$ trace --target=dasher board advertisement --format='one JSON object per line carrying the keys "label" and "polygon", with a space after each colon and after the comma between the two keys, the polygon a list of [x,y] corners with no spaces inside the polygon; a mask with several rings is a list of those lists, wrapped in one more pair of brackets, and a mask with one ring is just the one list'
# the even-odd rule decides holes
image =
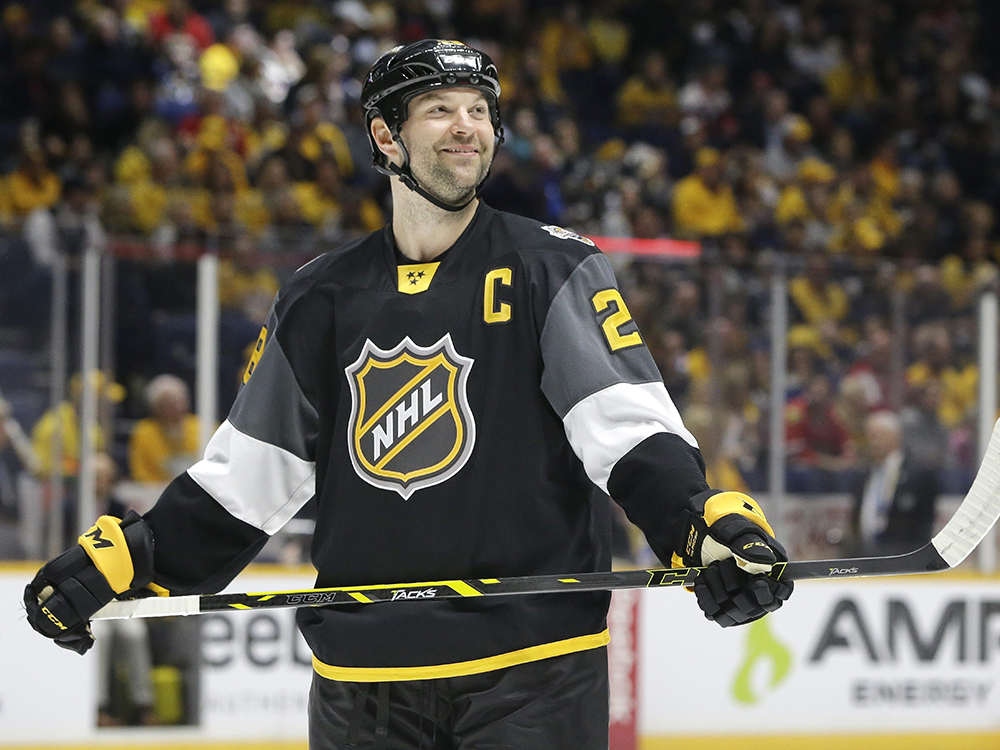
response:
{"label": "dasher board advertisement", "polygon": [[[307,703],[312,674],[312,654],[294,623],[295,609],[215,613],[201,616],[201,725],[207,737],[222,739],[257,739],[263,736],[290,739],[307,737]],[[256,591],[284,590],[313,585],[311,576],[265,576],[245,574],[230,586],[250,586]]]}
{"label": "dasher board advertisement", "polygon": [[7,744],[42,744],[63,741],[76,741],[93,733],[97,716],[97,658],[81,658],[78,654],[58,647],[35,633],[27,622],[22,601],[25,586],[31,579],[37,567],[15,565],[0,570],[0,653],[4,662],[0,672],[0,746]]}
{"label": "dasher board advertisement", "polygon": [[[619,690],[615,716],[626,722],[637,707],[641,747],[659,738],[717,735],[872,734],[935,732],[1000,732],[1000,579],[967,579],[939,576],[800,583],[786,608],[749,627],[722,629],[704,619],[691,594],[681,590],[640,591],[639,625],[634,635],[638,644],[638,665],[630,664],[628,651],[620,651],[612,677]],[[82,657],[54,646],[30,630],[21,608],[21,593],[36,568],[18,567],[0,569],[0,645],[6,664],[0,671],[0,746],[56,747],[107,738],[149,747],[182,736],[191,741],[305,741],[308,687],[311,679],[310,654],[292,624],[293,610],[231,613],[218,620],[201,615],[200,727],[97,729],[97,661],[94,651]],[[268,572],[255,568],[233,582],[234,591],[289,590],[311,585],[311,574]],[[638,700],[623,700],[622,685],[638,672]],[[408,606],[403,602],[372,606]]]}
{"label": "dasher board advertisement", "polygon": [[1000,588],[996,581],[963,580],[944,576],[931,578],[897,578],[847,582],[816,582],[798,585],[787,606],[750,626],[722,630],[706,622],[693,600],[647,592],[641,609],[640,688],[640,732],[643,736],[806,733],[983,732],[1000,730]]}

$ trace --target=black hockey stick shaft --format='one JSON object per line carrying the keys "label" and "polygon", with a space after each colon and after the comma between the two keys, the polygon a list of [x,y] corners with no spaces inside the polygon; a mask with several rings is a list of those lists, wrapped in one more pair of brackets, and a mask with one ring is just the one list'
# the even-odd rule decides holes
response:
{"label": "black hockey stick shaft", "polygon": [[[468,579],[427,583],[413,583],[386,587],[315,590],[277,594],[223,594],[201,597],[201,611],[215,611],[242,607],[255,608],[370,603],[411,599],[447,598],[605,591],[624,589],[692,586],[703,567],[673,569],[656,569],[587,573],[574,575],[513,577],[496,579]],[[797,561],[777,564],[769,575],[777,579],[792,580],[828,578],[863,577],[921,572],[932,572],[949,568],[929,543],[915,552],[892,557],[810,561]]]}
{"label": "black hockey stick shaft", "polygon": [[[244,594],[220,594],[201,597],[201,611],[215,611],[232,609],[372,603],[410,599],[443,599],[570,592],[588,592],[624,589],[692,586],[703,567],[633,570],[562,575],[515,577],[492,579],[468,579],[400,584],[385,586],[320,589],[280,593]],[[949,567],[929,543],[917,551],[892,557],[852,558],[836,560],[798,561],[777,564],[769,575],[782,580],[859,577],[939,571]]]}
{"label": "black hockey stick shaft", "polygon": [[[464,579],[377,585],[311,589],[281,592],[238,593],[160,598],[156,597],[113,603],[97,614],[94,619],[163,616],[223,611],[314,606],[358,605],[405,600],[451,599],[493,596],[603,591],[626,589],[692,586],[703,567],[655,569],[484,579]],[[875,557],[778,563],[768,575],[785,580],[861,577],[938,571],[949,567],[930,543],[912,553],[888,557]]]}
{"label": "black hockey stick shaft", "polygon": [[[111,603],[96,613],[93,619],[114,619],[196,614],[203,612],[287,607],[371,604],[391,601],[466,598],[484,596],[539,594],[680,586],[692,586],[702,568],[680,568],[483,579],[470,579],[313,589],[299,591],[155,597]],[[999,420],[985,452],[984,458],[969,493],[943,529],[929,543],[914,551],[902,555],[777,563],[768,575],[785,580],[827,579],[925,573],[954,568],[964,560],[987,535],[1000,516],[1000,424]]]}

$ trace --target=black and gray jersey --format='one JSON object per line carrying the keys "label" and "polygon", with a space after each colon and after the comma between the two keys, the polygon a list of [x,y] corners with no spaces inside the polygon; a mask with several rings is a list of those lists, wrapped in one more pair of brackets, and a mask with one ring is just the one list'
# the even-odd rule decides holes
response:
{"label": "black and gray jersey", "polygon": [[[701,458],[620,295],[609,260],[585,237],[480,205],[471,223],[452,247],[432,263],[410,263],[395,248],[390,226],[307,264],[280,291],[257,343],[236,402],[199,463],[171,483],[147,517],[155,538],[156,582],[176,594],[212,592],[226,585],[258,552],[264,543],[315,496],[316,527],[310,551],[319,587],[586,572],[608,569],[602,501],[610,494],[642,530],[660,559],[669,563],[688,498],[707,488]],[[314,655],[316,672],[333,680],[368,681],[454,676],[484,671],[606,644],[607,593],[567,593],[300,609],[296,619]]]}

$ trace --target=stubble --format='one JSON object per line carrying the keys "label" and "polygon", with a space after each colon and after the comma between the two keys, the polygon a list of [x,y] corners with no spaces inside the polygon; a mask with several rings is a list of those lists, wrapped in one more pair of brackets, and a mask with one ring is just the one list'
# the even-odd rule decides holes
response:
{"label": "stubble", "polygon": [[[443,202],[455,205],[466,203],[474,197],[477,186],[487,177],[492,161],[492,144],[484,143],[477,138],[461,142],[450,139],[445,142],[414,151],[410,151],[411,170],[418,183],[426,190]],[[474,164],[464,165],[448,163],[452,159],[440,150],[449,146],[467,146],[474,145],[478,148],[477,158],[469,160]]]}

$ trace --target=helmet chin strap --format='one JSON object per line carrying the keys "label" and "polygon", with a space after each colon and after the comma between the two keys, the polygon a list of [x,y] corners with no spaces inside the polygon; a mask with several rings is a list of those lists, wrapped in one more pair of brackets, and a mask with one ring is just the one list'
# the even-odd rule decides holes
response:
{"label": "helmet chin strap", "polygon": [[[398,145],[401,150],[403,165],[399,166],[388,160],[386,165],[389,171],[397,176],[405,186],[441,209],[451,212],[461,212],[477,198],[489,175],[489,170],[477,186],[473,195],[467,202],[457,206],[443,202],[423,188],[416,180],[409,166],[409,156],[408,151],[398,132],[393,132],[393,139]],[[500,140],[502,143],[502,134]]]}
{"label": "helmet chin strap", "polygon": [[387,166],[390,171],[398,177],[405,186],[441,209],[451,212],[459,212],[463,210],[477,198],[485,180],[478,185],[472,198],[468,201],[458,206],[446,203],[437,198],[419,185],[413,176],[408,167],[401,167],[389,161]]}

